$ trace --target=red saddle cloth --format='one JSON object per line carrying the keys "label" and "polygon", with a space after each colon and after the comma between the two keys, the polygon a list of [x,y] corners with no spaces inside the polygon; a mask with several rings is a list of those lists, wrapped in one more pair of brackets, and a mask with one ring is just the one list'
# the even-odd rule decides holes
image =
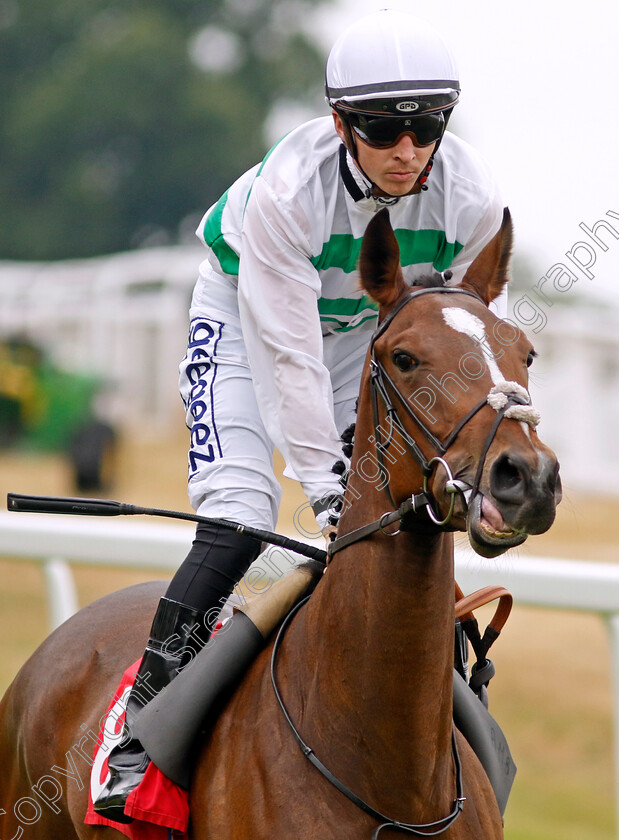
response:
{"label": "red saddle cloth", "polygon": [[189,816],[188,794],[172,782],[151,762],[141,783],[129,796],[125,808],[125,813],[133,818],[133,823],[123,824],[106,819],[94,812],[93,801],[109,776],[107,757],[112,747],[121,741],[127,700],[141,661],[139,660],[126,670],[102,722],[98,743],[93,754],[94,761],[91,773],[88,808],[85,819],[86,824],[111,826],[133,840],[169,840],[173,837],[177,840],[186,839]]}

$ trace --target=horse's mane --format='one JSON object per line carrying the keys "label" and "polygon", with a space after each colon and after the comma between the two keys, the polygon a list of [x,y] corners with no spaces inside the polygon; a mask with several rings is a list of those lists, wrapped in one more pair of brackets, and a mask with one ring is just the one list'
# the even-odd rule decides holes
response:
{"label": "horse's mane", "polygon": [[453,275],[451,271],[448,270],[442,273],[434,272],[423,275],[415,280],[411,285],[413,287],[430,288],[441,287],[447,284],[445,283],[450,280]]}
{"label": "horse's mane", "polygon": [[312,594],[323,575],[325,568],[323,564],[319,561],[310,559],[304,562],[297,567],[299,569],[303,569],[309,571],[311,578],[310,584],[304,594],[304,597]]}

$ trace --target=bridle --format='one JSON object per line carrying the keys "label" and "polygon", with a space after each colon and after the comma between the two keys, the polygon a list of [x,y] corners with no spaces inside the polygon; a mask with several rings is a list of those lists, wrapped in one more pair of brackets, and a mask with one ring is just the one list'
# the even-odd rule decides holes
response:
{"label": "bridle", "polygon": [[[384,454],[393,441],[394,431],[398,432],[410,454],[419,466],[424,476],[422,491],[405,500],[396,510],[386,513],[378,520],[333,540],[327,550],[329,558],[338,551],[378,531],[394,537],[399,531],[387,533],[385,528],[409,515],[425,511],[433,524],[444,530],[452,530],[449,524],[454,511],[456,495],[461,494],[467,509],[470,501],[478,492],[488,451],[504,418],[519,419],[534,428],[539,421],[539,414],[532,408],[530,397],[525,388],[514,382],[501,382],[494,385],[490,392],[460,419],[444,440],[440,440],[413,410],[376,355],[375,343],[386,331],[403,308],[421,296],[431,294],[454,295],[467,295],[485,305],[482,299],[472,291],[444,286],[411,290],[383,320],[373,334],[370,344],[370,393],[374,430],[374,443],[378,465],[383,474],[390,475],[385,466]],[[467,424],[486,404],[496,409],[497,414],[485,440],[475,477],[472,485],[455,479],[444,456]],[[432,496],[428,489],[428,480],[439,463],[448,475],[444,490],[450,497],[450,507],[445,517],[435,514]],[[402,409],[434,449],[436,454],[427,459],[418,443],[407,430],[398,414],[398,408]],[[380,424],[379,405],[382,401],[389,427],[385,440]],[[388,481],[384,488],[392,505],[396,505]]]}
{"label": "bridle", "polygon": [[[375,331],[370,343],[370,389],[377,459],[381,470],[385,471],[384,452],[392,442],[394,430],[398,431],[408,450],[420,467],[424,476],[424,492],[427,496],[427,480],[431,474],[435,463],[441,463],[448,470],[449,481],[453,481],[453,477],[443,457],[460,432],[469,421],[486,403],[485,399],[481,401],[459,421],[444,441],[439,440],[422,420],[412,409],[409,402],[403,396],[376,355],[375,343],[385,333],[394,319],[405,306],[420,296],[428,294],[464,294],[481,302],[480,298],[472,292],[448,287],[433,287],[420,289],[409,293],[389,314]],[[391,399],[390,392],[394,395],[406,414],[415,424],[437,453],[434,457],[427,459],[417,442],[408,432],[397,413],[396,407]],[[381,429],[379,419],[379,397],[383,404],[389,425],[389,432],[385,443],[381,438]],[[436,525],[446,525],[453,511],[453,503],[447,517],[439,521],[434,514],[429,499],[426,505],[430,517]],[[388,483],[386,488],[391,504],[395,504]],[[455,499],[455,491],[451,495]]]}

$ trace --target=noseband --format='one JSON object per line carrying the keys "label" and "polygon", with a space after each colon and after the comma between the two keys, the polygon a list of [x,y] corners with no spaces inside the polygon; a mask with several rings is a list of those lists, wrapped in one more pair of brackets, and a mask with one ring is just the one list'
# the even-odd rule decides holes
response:
{"label": "noseband", "polygon": [[[392,523],[401,521],[406,515],[424,510],[435,525],[447,531],[454,510],[456,494],[461,493],[467,508],[469,500],[477,494],[487,454],[503,418],[520,420],[535,428],[539,421],[539,414],[531,405],[530,395],[519,383],[503,381],[495,384],[488,394],[460,419],[444,440],[440,440],[413,410],[376,355],[375,343],[387,330],[400,311],[413,300],[426,294],[467,295],[485,305],[482,299],[474,293],[463,289],[447,287],[432,287],[410,291],[379,325],[370,342],[370,392],[374,430],[374,440],[379,467],[382,473],[388,476],[389,472],[385,465],[384,454],[392,442],[396,430],[424,475],[423,491],[408,498],[396,510],[384,514],[379,520],[335,539],[328,547],[329,556],[357,541],[379,531],[387,533],[384,529]],[[487,404],[498,412],[485,440],[473,485],[455,479],[444,456],[468,422]],[[440,464],[448,474],[444,490],[450,497],[450,505],[447,515],[442,518],[436,514],[428,488],[428,481],[435,467]],[[391,394],[436,452],[428,459],[416,441],[405,428]],[[385,441],[382,436],[385,432],[380,426],[379,401],[383,403],[389,427]],[[396,506],[388,482],[385,488],[391,503]]]}

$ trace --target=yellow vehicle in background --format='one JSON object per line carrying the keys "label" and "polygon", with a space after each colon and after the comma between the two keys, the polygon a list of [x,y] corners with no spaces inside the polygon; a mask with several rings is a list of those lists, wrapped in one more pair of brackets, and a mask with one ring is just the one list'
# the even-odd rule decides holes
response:
{"label": "yellow vehicle in background", "polygon": [[113,427],[97,415],[96,400],[105,385],[96,377],[63,370],[53,364],[44,351],[27,338],[11,337],[0,341],[0,449],[11,449],[65,453],[70,462],[76,490],[93,492],[106,490],[112,481],[117,435]]}

